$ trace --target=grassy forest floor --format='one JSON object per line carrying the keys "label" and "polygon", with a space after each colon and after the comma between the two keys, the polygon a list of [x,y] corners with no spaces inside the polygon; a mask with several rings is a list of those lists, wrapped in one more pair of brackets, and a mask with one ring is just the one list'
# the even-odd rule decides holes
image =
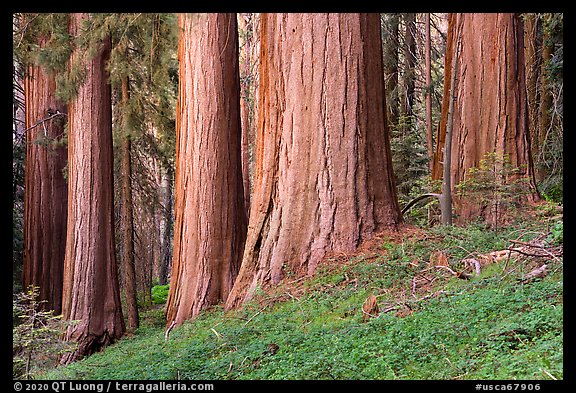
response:
{"label": "grassy forest floor", "polygon": [[[226,313],[217,305],[193,320],[171,330],[167,341],[162,307],[142,312],[140,328],[133,334],[87,359],[37,375],[41,379],[455,379],[563,379],[563,260],[557,251],[562,250],[563,220],[551,204],[543,203],[520,214],[512,221],[495,231],[478,222],[464,226],[422,228],[406,225],[398,233],[378,236],[352,255],[336,255],[326,258],[313,278],[287,277],[280,286],[260,291],[243,309]],[[363,303],[371,295],[375,295],[379,310],[363,311]],[[481,256],[519,246],[523,253],[493,253],[491,260]],[[464,258],[481,261],[481,275],[475,277],[476,265],[463,263]],[[531,273],[545,263],[547,275],[531,278]],[[459,279],[463,272],[470,279]]]}

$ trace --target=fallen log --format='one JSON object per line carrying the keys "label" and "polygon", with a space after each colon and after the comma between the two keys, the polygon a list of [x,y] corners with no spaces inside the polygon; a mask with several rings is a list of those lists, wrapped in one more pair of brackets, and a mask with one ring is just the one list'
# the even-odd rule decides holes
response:
{"label": "fallen log", "polygon": [[526,283],[537,278],[542,278],[547,275],[547,265],[545,264],[535,269],[525,275],[521,280],[522,283]]}

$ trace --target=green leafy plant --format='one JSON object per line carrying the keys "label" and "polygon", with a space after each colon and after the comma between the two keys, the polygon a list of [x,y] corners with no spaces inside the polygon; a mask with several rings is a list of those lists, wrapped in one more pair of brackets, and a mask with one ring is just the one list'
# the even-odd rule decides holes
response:
{"label": "green leafy plant", "polygon": [[527,177],[523,175],[522,168],[512,165],[509,156],[498,152],[492,152],[484,154],[477,167],[468,168],[467,177],[456,186],[457,192],[460,198],[477,201],[482,210],[488,210],[491,218],[491,225],[496,229],[503,220],[505,212],[511,208],[516,206],[522,195],[526,195],[529,191],[529,183]]}
{"label": "green leafy plant", "polygon": [[74,348],[74,343],[62,342],[61,337],[66,328],[75,322],[63,321],[61,315],[54,315],[54,310],[44,311],[41,306],[46,302],[39,300],[39,287],[31,285],[26,292],[18,294],[13,301],[13,378],[32,379],[36,372],[47,366],[54,366],[61,354]]}
{"label": "green leafy plant", "polygon": [[169,288],[169,284],[165,284],[167,285],[159,285],[153,286],[151,290],[152,302],[154,304],[162,304],[166,303],[168,296]]}
{"label": "green leafy plant", "polygon": [[422,131],[413,127],[409,127],[408,131],[402,131],[408,124],[414,121],[412,116],[400,116],[398,125],[392,130],[390,144],[391,144],[392,160],[397,184],[399,200],[403,203],[409,201],[409,195],[421,187],[421,180],[424,179],[428,171],[428,161],[426,149]]}
{"label": "green leafy plant", "polygon": [[[482,253],[506,248],[510,239],[528,241],[537,233],[549,230],[547,222],[523,220],[501,228],[498,232],[488,229],[486,223],[473,223],[466,226],[434,227],[424,232],[410,232],[400,240],[396,237],[385,238],[374,248],[375,256],[355,255],[346,260],[329,260],[319,268],[314,276],[303,281],[291,280],[273,289],[260,287],[249,302],[239,309],[224,312],[222,305],[214,306],[172,330],[169,339],[165,339],[166,324],[161,310],[154,309],[135,334],[80,362],[57,368],[41,376],[45,379],[341,379],[541,379],[563,378],[563,288],[561,264],[555,266],[544,279],[523,283],[517,279],[529,268],[511,260],[504,271],[502,263],[483,267],[482,276],[469,280],[458,280],[440,272],[426,290],[412,294],[411,284],[415,274],[425,268],[433,251],[442,250],[454,270],[459,269],[458,261],[472,252]],[[366,322],[362,322],[362,304],[370,294],[376,295],[381,313]],[[409,308],[384,310],[407,303]],[[440,290],[441,295],[423,298]],[[559,233],[561,225],[557,224],[553,227]]]}
{"label": "green leafy plant", "polygon": [[551,235],[554,242],[558,244],[562,244],[563,242],[563,221],[558,221],[551,229]]}

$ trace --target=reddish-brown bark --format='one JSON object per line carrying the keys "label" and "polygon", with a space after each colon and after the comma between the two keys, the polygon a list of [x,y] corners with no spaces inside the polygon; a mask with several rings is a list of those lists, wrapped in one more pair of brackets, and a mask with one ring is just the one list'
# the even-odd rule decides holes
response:
{"label": "reddish-brown bark", "polygon": [[67,200],[67,186],[64,172],[67,162],[66,146],[56,146],[51,143],[64,134],[64,120],[62,116],[53,117],[56,112],[66,113],[66,106],[55,98],[56,83],[53,75],[48,75],[40,66],[29,66],[24,80],[25,100],[26,149],[25,184],[23,289],[27,289],[29,285],[39,286],[39,298],[46,301],[44,308],[60,314],[62,310],[62,287],[64,260],[66,241]]}
{"label": "reddish-brown bark", "polygon": [[167,323],[180,323],[198,314],[202,309],[226,299],[231,289],[240,265],[246,233],[246,216],[242,180],[240,149],[241,138],[240,117],[237,23],[235,14],[210,14],[194,15],[179,15],[179,25],[182,30],[179,41],[180,81],[177,115],[175,197],[174,252],[171,283],[167,305]]}
{"label": "reddish-brown bark", "polygon": [[[522,22],[518,15],[497,13],[491,14],[450,14],[445,62],[444,93],[440,126],[438,135],[433,168],[433,179],[441,179],[450,94],[451,69],[450,65],[456,48],[456,30],[460,27],[461,48],[456,65],[456,83],[453,119],[453,132],[451,170],[452,190],[465,179],[469,168],[477,167],[486,154],[495,152],[502,156],[507,156],[513,166],[522,168],[521,176],[528,176],[533,183],[533,170],[528,129],[528,116],[524,62],[523,31]],[[455,211],[462,221],[476,216],[480,213],[474,201],[454,197]],[[485,215],[492,214],[486,210]]]}
{"label": "reddish-brown bark", "polygon": [[[63,315],[66,320],[77,320],[78,323],[68,328],[65,338],[78,343],[77,349],[61,358],[66,363],[90,354],[113,342],[122,335],[125,329],[121,311],[114,242],[113,199],[113,171],[111,105],[111,89],[105,67],[112,46],[109,39],[105,39],[93,59],[83,59],[86,70],[86,77],[69,105],[68,135],[69,187],[68,220],[63,292]],[[71,14],[70,31],[73,36],[77,34],[84,19],[88,18],[87,14]],[[72,56],[72,62],[83,54],[76,49]]]}
{"label": "reddish-brown bark", "polygon": [[259,110],[256,153],[256,170],[247,240],[240,272],[226,304],[227,309],[238,306],[250,297],[258,284],[277,283],[287,274],[312,274],[323,257],[330,252],[351,251],[377,231],[394,227],[401,221],[392,172],[386,120],[379,14],[262,14],[261,19]]}

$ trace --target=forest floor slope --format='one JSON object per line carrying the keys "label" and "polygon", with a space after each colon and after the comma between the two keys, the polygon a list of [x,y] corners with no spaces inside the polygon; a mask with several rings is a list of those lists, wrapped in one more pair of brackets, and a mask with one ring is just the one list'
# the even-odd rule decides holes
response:
{"label": "forest floor slope", "polygon": [[[563,299],[562,216],[543,203],[494,231],[482,224],[424,229],[406,225],[398,233],[379,236],[366,243],[353,255],[334,255],[326,258],[313,278],[286,277],[280,286],[258,291],[253,300],[241,309],[225,313],[220,305],[202,313],[195,319],[171,330],[167,340],[162,308],[143,313],[141,328],[133,335],[88,358],[65,367],[58,367],[38,377],[45,379],[172,379],[484,379],[563,379]],[[377,307],[367,307],[371,296]]]}

